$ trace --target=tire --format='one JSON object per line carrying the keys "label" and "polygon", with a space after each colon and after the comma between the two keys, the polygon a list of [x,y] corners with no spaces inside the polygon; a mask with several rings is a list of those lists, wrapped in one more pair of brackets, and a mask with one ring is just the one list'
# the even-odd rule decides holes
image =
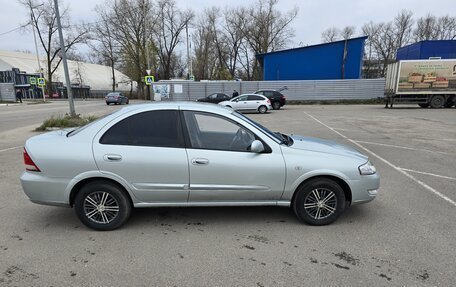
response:
{"label": "tire", "polygon": [[274,110],[278,110],[282,107],[281,106],[280,102],[276,102],[278,101],[272,103],[272,107]]}
{"label": "tire", "polygon": [[268,109],[267,108],[267,107],[263,105],[259,107],[258,110],[259,113],[262,114],[266,113]]}
{"label": "tire", "polygon": [[433,108],[443,108],[445,103],[445,99],[444,96],[440,95],[433,95],[430,101],[430,107]]}
{"label": "tire", "polygon": [[[316,178],[299,187],[295,196],[293,203],[293,209],[297,217],[302,221],[310,225],[320,226],[329,224],[335,221],[345,209],[346,203],[345,195],[343,190],[334,180],[323,178]],[[321,200],[316,200],[318,194],[319,198],[327,199],[326,204],[323,203],[324,208],[317,206],[319,201],[321,205]]]}
{"label": "tire", "polygon": [[428,108],[429,107],[429,103],[422,103],[418,104],[421,108]]}
{"label": "tire", "polygon": [[109,106],[110,105],[107,101],[106,104],[107,105]]}
{"label": "tire", "polygon": [[[92,229],[102,231],[107,231],[116,229],[123,225],[127,220],[131,213],[132,205],[128,196],[117,186],[105,181],[95,181],[83,186],[76,195],[74,203],[74,208],[78,217],[83,224]],[[105,204],[101,204],[103,200]],[[109,207],[109,211],[105,209]]]}
{"label": "tire", "polygon": [[455,103],[453,98],[449,97],[445,103],[444,106],[446,108],[451,108]]}

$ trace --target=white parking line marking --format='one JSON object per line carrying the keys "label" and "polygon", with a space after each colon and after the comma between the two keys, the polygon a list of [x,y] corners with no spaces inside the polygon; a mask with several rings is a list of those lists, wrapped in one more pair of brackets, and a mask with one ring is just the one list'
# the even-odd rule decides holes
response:
{"label": "white parking line marking", "polygon": [[390,147],[401,149],[426,152],[443,154],[448,155],[452,155],[454,154],[438,151],[436,151],[424,149],[420,149],[409,147],[394,145],[379,143],[364,141],[360,141],[356,140],[357,143],[361,143],[375,145]]}
{"label": "white parking line marking", "polygon": [[17,147],[13,147],[0,150],[0,152],[3,152],[15,149],[21,148],[24,146],[15,146]]}
{"label": "white parking line marking", "polygon": [[446,179],[455,180],[456,180],[456,178],[451,177],[447,176],[440,175],[426,172],[418,171],[410,169],[402,168],[401,168],[402,170],[410,172],[415,173],[426,175],[442,178]]}
{"label": "white parking line marking", "polygon": [[355,145],[366,151],[383,162],[396,170],[414,181],[429,191],[430,191],[444,200],[456,207],[456,202],[451,199],[418,179],[404,170],[385,159],[373,152],[368,149],[362,145],[342,134],[319,120],[306,112],[304,112],[306,115],[322,125],[326,127],[343,138],[349,141]]}

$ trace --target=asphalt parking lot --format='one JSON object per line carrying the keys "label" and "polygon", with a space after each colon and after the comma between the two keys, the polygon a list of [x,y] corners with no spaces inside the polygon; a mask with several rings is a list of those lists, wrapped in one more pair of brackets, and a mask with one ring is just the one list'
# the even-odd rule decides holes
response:
{"label": "asphalt parking lot", "polygon": [[[306,286],[310,285],[353,286],[454,286],[456,246],[456,109],[422,109],[411,106],[398,106],[393,109],[384,109],[382,105],[344,105],[286,106],[281,110],[262,115],[252,114],[247,115],[273,130],[329,139],[353,146],[369,156],[381,175],[381,187],[378,198],[371,203],[350,208],[333,225],[318,227],[300,224],[290,209],[277,207],[177,208],[137,209],[125,226],[113,232],[95,232],[84,227],[71,209],[36,205],[28,201],[20,186],[19,177],[23,169],[22,146],[26,139],[36,133],[31,130],[51,114],[62,114],[68,110],[65,101],[52,104],[0,106],[0,286]],[[77,112],[83,114],[105,114],[120,107],[107,106],[101,101],[76,102]]]}

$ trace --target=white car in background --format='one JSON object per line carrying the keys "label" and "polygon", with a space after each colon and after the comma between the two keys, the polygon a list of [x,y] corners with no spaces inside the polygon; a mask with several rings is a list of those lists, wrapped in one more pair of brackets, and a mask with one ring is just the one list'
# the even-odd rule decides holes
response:
{"label": "white car in background", "polygon": [[261,95],[253,94],[243,94],[228,101],[221,102],[218,104],[233,108],[234,110],[241,111],[257,111],[262,114],[267,112],[267,111],[272,109],[270,100],[266,97]]}

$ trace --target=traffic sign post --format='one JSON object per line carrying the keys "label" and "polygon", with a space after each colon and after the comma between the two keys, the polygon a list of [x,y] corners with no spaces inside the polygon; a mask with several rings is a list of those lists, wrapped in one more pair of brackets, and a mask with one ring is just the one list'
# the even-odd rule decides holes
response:
{"label": "traffic sign post", "polygon": [[149,86],[153,84],[152,83],[154,82],[154,76],[145,76],[144,78],[145,84]]}

